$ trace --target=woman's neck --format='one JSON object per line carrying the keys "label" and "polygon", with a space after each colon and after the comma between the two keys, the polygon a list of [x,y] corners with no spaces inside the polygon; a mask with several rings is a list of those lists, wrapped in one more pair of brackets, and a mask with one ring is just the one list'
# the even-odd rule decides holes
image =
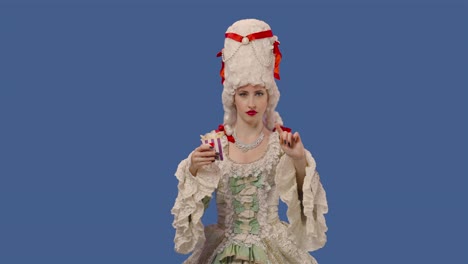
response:
{"label": "woman's neck", "polygon": [[254,124],[250,124],[243,122],[240,120],[238,120],[235,125],[234,129],[237,137],[242,141],[248,143],[257,139],[257,138],[263,130],[264,126],[263,122],[259,122]]}

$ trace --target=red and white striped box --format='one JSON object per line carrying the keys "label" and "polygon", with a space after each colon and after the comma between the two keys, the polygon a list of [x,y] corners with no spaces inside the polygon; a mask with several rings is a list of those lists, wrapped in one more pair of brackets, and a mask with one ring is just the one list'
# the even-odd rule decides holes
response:
{"label": "red and white striped box", "polygon": [[210,144],[214,149],[217,153],[217,155],[216,159],[223,161],[223,151],[221,142],[221,138],[224,136],[224,132],[216,132],[212,131],[214,132],[208,133],[205,135],[201,135],[201,140],[203,144]]}

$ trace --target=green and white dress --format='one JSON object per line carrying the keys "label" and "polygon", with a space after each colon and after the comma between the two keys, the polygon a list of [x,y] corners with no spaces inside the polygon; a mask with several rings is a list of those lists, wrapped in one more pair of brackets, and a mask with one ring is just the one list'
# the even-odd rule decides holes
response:
{"label": "green and white dress", "polygon": [[[295,263],[299,264],[318,263],[308,252],[324,247],[327,228],[324,216],[328,210],[326,195],[317,172],[315,161],[308,150],[306,153],[307,164],[303,187],[303,197],[302,204],[298,197],[295,168],[292,161],[281,149],[277,131],[269,135],[267,151],[261,158],[251,163],[242,164],[232,161],[226,155],[223,161],[216,161],[198,172],[196,178],[189,172],[190,156],[179,164],[176,174],[178,181],[178,195],[172,210],[174,217],[173,225],[176,230],[175,240],[175,251],[185,254],[193,252],[184,264],[199,264],[242,263],[277,264]],[[208,202],[215,191],[218,215],[218,222],[205,227],[200,220]],[[278,213],[279,198],[286,203],[288,223],[279,220]],[[221,141],[225,153],[227,153],[228,142],[225,136]]]}

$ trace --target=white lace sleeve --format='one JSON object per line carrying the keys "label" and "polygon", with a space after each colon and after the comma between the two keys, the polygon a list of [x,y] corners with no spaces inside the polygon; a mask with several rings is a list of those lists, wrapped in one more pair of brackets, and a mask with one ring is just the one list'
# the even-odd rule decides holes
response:
{"label": "white lace sleeve", "polygon": [[206,197],[211,197],[213,192],[217,188],[220,177],[220,170],[216,164],[212,164],[203,168],[198,170],[196,178],[189,171],[191,157],[191,153],[188,158],[182,161],[179,165],[175,174],[178,180],[178,195],[171,212],[174,216],[173,226],[176,230],[174,241],[175,243],[175,250],[180,253],[185,254],[189,253],[194,250],[195,246],[203,243],[205,239],[204,228],[201,218],[204,212],[205,207],[203,199]]}
{"label": "white lace sleeve", "polygon": [[290,224],[288,229],[293,238],[301,248],[308,251],[312,251],[320,248],[324,246],[327,240],[326,234],[327,228],[324,216],[328,211],[328,208],[325,191],[322,186],[318,172],[316,170],[316,163],[309,151],[306,150],[306,159],[307,161],[306,174],[303,185],[303,212],[301,206],[298,196],[295,168],[292,159],[285,155],[282,156],[277,167],[275,179],[281,200],[288,205],[287,214],[288,220]]}

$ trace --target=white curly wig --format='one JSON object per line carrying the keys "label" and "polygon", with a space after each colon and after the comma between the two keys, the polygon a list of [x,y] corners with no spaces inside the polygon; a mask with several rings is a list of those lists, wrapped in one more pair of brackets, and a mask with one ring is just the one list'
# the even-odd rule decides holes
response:
{"label": "white curly wig", "polygon": [[275,123],[283,125],[282,120],[278,112],[275,111],[280,95],[279,91],[274,78],[275,58],[275,54],[273,53],[274,43],[278,41],[277,36],[256,39],[249,41],[246,37],[251,34],[271,30],[270,26],[263,21],[255,19],[244,19],[236,22],[227,29],[226,33],[234,33],[244,37],[240,42],[227,37],[225,39],[224,47],[222,51],[222,59],[224,63],[224,80],[223,85],[222,100],[224,111],[224,124],[226,135],[232,135],[233,131],[232,127],[236,122],[237,112],[234,103],[234,96],[237,88],[247,85],[260,85],[266,88],[268,95],[268,105],[263,120],[264,124],[269,130],[273,130]]}

